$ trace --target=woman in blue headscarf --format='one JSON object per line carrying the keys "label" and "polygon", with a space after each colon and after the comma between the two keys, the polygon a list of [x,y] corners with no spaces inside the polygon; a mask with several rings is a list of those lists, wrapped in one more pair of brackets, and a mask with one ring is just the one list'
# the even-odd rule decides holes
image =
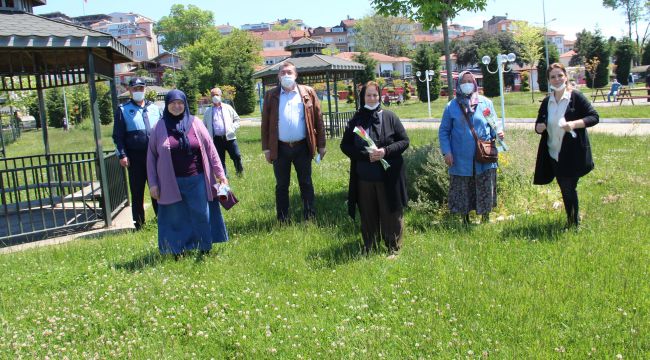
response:
{"label": "woman in blue headscarf", "polygon": [[441,151],[449,168],[450,180],[450,186],[448,194],[448,205],[451,212],[461,214],[464,224],[469,223],[469,213],[473,210],[482,215],[484,221],[488,221],[490,212],[496,205],[496,175],[497,163],[481,163],[475,160],[476,142],[470,128],[470,123],[480,140],[493,140],[497,135],[502,140],[504,135],[502,129],[494,129],[488,123],[487,118],[492,117],[497,118],[492,101],[478,94],[478,86],[475,78],[472,73],[465,71],[459,74],[456,89],[456,97],[446,105],[439,130],[439,139]]}
{"label": "woman in blue headscarf", "polygon": [[228,183],[215,147],[202,121],[190,114],[186,96],[181,90],[172,90],[165,96],[165,107],[162,120],[156,124],[149,141],[147,164],[148,179],[152,198],[157,199],[159,204],[158,221],[158,238],[160,254],[172,254],[176,257],[185,251],[198,248],[202,254],[209,253],[213,242],[225,242],[228,237],[223,219],[218,205],[217,194],[219,184],[226,185]]}

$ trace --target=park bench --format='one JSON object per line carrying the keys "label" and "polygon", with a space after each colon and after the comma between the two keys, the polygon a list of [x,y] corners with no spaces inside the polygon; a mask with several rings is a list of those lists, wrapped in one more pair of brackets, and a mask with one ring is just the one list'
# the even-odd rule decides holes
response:
{"label": "park bench", "polygon": [[628,87],[621,90],[618,97],[619,102],[619,106],[622,105],[623,101],[628,100],[634,105],[634,100],[640,100],[645,99],[646,101],[650,99],[650,95],[648,95],[648,91],[650,88],[641,87],[639,88],[630,88]]}
{"label": "park bench", "polygon": [[593,103],[598,102],[597,99],[599,96],[602,97],[602,102],[607,102],[607,94],[609,94],[609,88],[603,87],[605,88],[598,88],[594,89],[594,93],[591,95],[592,101]]}

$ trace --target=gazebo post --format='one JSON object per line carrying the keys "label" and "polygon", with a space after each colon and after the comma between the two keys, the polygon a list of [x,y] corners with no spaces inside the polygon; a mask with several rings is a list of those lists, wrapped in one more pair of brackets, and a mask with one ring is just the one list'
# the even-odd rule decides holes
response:
{"label": "gazebo post", "polygon": [[333,134],[334,128],[334,121],[332,113],[331,101],[330,78],[330,72],[326,72],[326,90],[328,102],[328,115],[330,131],[330,134]]}
{"label": "gazebo post", "polygon": [[99,118],[99,109],[98,102],[95,79],[95,66],[94,55],[91,48],[88,51],[88,67],[86,75],[88,82],[90,96],[91,112],[91,116],[93,121],[94,135],[96,146],[96,152],[98,168],[98,172],[100,183],[100,187],[102,191],[102,207],[104,211],[104,216],[105,226],[108,227],[112,225],[112,213],[107,175],[101,139],[101,128]]}
{"label": "gazebo post", "polygon": [[339,111],[338,103],[338,101],[339,95],[338,97],[337,81],[337,77],[336,73],[333,74],[334,80],[334,94],[335,108],[337,115]]}
{"label": "gazebo post", "polygon": [[43,139],[44,149],[46,158],[49,158],[50,150],[49,146],[48,133],[45,104],[42,83],[40,74],[36,74],[36,81],[38,100],[39,114],[40,120]]}
{"label": "gazebo post", "polygon": [[355,78],[354,80],[353,78],[353,89],[355,104],[355,110],[358,110],[360,102],[358,97],[359,95],[358,89],[358,85]]}

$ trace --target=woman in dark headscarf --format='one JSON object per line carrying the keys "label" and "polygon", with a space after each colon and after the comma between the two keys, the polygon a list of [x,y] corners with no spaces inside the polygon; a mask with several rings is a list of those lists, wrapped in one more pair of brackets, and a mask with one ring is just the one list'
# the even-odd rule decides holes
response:
{"label": "woman in dark headscarf", "polygon": [[[393,258],[402,246],[403,222],[403,210],[408,200],[402,153],[409,147],[409,139],[403,126],[398,117],[390,111],[381,109],[378,84],[372,81],[365,84],[360,95],[360,108],[348,123],[340,145],[341,149],[351,160],[348,200],[349,215],[354,218],[357,205],[361,218],[362,235],[366,252],[377,246],[380,234]],[[367,149],[368,144],[354,131],[360,129],[375,142],[376,149]],[[382,161],[387,162],[382,166]]]}
{"label": "woman in dark headscarf", "polygon": [[448,204],[451,212],[461,214],[464,223],[469,223],[469,212],[475,210],[477,214],[482,214],[484,222],[489,220],[489,214],[496,205],[496,175],[497,163],[481,163],[475,160],[476,142],[469,125],[471,123],[479,139],[484,140],[491,140],[498,136],[503,139],[503,129],[493,129],[487,122],[487,117],[497,117],[492,101],[478,94],[478,85],[472,73],[465,71],[459,74],[456,89],[456,98],[452,100],[446,105],[439,130],[439,139],[441,151],[449,168],[450,180],[450,186],[448,196]]}
{"label": "woman in dark headscarf", "polygon": [[165,96],[165,107],[162,120],[157,123],[150,137],[147,161],[147,170],[151,196],[158,200],[159,207],[158,218],[158,235],[159,249],[162,254],[170,253],[177,256],[185,251],[198,248],[202,254],[209,252],[213,242],[222,242],[228,239],[226,228],[216,198],[219,184],[224,185],[228,184],[219,158],[213,143],[202,121],[190,114],[186,96],[182,91],[172,90]]}

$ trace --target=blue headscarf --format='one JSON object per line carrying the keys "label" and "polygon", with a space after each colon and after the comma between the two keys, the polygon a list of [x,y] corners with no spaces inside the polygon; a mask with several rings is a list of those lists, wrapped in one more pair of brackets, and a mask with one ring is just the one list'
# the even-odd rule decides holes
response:
{"label": "blue headscarf", "polygon": [[[165,97],[165,105],[163,115],[163,119],[168,130],[169,130],[174,134],[180,134],[179,142],[180,148],[191,152],[187,131],[191,128],[192,118],[189,112],[188,102],[186,96],[181,90],[174,89],[169,91]],[[168,107],[171,102],[177,100],[182,100],[185,105],[183,114],[175,115],[169,112]]]}
{"label": "blue headscarf", "polygon": [[[465,113],[472,114],[474,113],[479,100],[478,95],[478,85],[476,80],[474,76],[471,72],[467,71],[462,71],[458,76],[456,86],[456,98],[462,106],[461,108]],[[472,81],[474,85],[474,90],[471,94],[467,95],[463,93],[460,86],[462,78],[467,74],[471,75]]]}

